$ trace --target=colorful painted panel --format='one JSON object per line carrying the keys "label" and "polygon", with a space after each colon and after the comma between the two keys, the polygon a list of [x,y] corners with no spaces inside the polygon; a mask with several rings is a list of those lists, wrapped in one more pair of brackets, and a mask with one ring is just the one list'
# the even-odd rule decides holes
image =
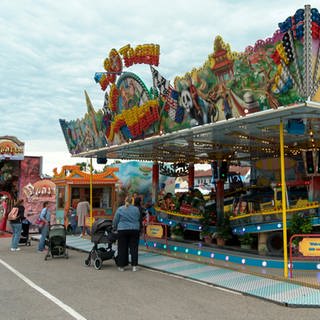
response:
{"label": "colorful painted panel", "polygon": [[3,160],[23,160],[24,158],[24,143],[20,141],[15,137],[11,136],[1,136],[0,139],[0,161]]}
{"label": "colorful painted panel", "polygon": [[[230,45],[224,42],[220,35],[215,38],[212,51],[202,66],[174,79],[173,83],[163,77],[154,66],[158,66],[160,50],[159,45],[141,45],[133,48],[128,45],[118,50],[112,49],[104,64],[106,72],[95,73],[95,80],[105,92],[105,99],[103,110],[96,114],[93,122],[89,116],[86,124],[89,128],[85,129],[77,122],[61,123],[70,152],[75,153],[105,145],[113,145],[140,139],[153,135],[159,135],[222,120],[226,120],[269,109],[296,104],[307,100],[320,101],[320,15],[318,10],[307,5],[280,23],[272,37],[257,41],[254,46],[249,46],[241,53],[233,52]],[[140,78],[132,73],[123,72],[123,64],[127,67],[137,63],[149,64],[154,85],[149,91]]]}
{"label": "colorful painted panel", "polygon": [[105,147],[107,142],[104,134],[105,130],[104,128],[103,119],[104,115],[102,109],[96,112],[93,107],[89,97],[85,91],[86,102],[87,104],[87,112],[82,120],[79,119],[70,121],[67,121],[63,119],[59,119],[62,130],[70,153],[74,154],[86,151],[90,149],[95,149]]}
{"label": "colorful painted panel", "polygon": [[[118,196],[125,195],[129,193],[133,194],[135,193],[142,197],[144,203],[150,202],[152,197],[152,163],[147,162],[143,163],[136,161],[128,161],[130,162],[118,163],[111,165],[119,168],[118,177],[119,177],[118,188]],[[175,178],[165,177],[167,176],[160,175],[159,180],[161,186],[165,192],[170,192],[174,193],[175,183]]]}

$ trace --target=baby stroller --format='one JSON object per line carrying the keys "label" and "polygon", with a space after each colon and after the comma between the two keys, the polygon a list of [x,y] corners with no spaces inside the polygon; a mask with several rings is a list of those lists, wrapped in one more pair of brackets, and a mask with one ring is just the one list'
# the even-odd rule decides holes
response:
{"label": "baby stroller", "polygon": [[[85,265],[90,266],[92,262],[96,270],[100,270],[102,266],[102,262],[114,258],[117,263],[117,249],[115,243],[117,239],[116,234],[112,230],[112,221],[105,219],[98,219],[93,223],[92,228],[92,232],[91,241],[94,245],[90,252],[88,257],[85,261]],[[105,244],[105,246],[98,246],[101,244]]]}
{"label": "baby stroller", "polygon": [[52,224],[54,225],[50,225],[49,229],[48,240],[48,251],[45,257],[46,261],[50,256],[53,260],[54,257],[63,257],[68,258],[68,254],[66,250],[66,229],[64,225],[60,224]]}
{"label": "baby stroller", "polygon": [[31,223],[29,220],[25,219],[22,222],[22,228],[20,237],[19,242],[19,244],[25,244],[27,246],[31,246],[31,241],[29,237],[29,231]]}

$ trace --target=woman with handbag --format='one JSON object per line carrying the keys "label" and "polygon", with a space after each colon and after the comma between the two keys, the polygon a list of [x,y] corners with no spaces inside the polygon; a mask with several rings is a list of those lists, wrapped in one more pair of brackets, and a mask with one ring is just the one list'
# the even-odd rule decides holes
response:
{"label": "woman with handbag", "polygon": [[10,251],[20,251],[20,248],[18,248],[22,227],[22,220],[25,219],[24,214],[25,208],[23,205],[23,199],[18,199],[14,206],[14,208],[18,208],[18,212],[15,220],[10,220],[10,224],[12,231],[12,236],[11,247]]}
{"label": "woman with handbag", "polygon": [[38,252],[43,252],[45,248],[45,241],[49,231],[50,220],[51,218],[51,214],[48,208],[48,201],[45,201],[43,204],[43,208],[40,214],[39,219],[41,220],[41,224],[39,226],[39,230],[41,234],[41,235],[38,247]]}

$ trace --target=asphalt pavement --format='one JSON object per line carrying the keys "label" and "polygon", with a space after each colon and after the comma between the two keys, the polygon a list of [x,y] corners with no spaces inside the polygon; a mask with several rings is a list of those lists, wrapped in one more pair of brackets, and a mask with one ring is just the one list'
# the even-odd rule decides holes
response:
{"label": "asphalt pavement", "polygon": [[303,318],[310,320],[319,319],[319,308],[290,308],[214,286],[209,284],[141,266],[138,272],[129,271],[119,272],[112,260],[105,261],[101,270],[97,270],[92,267],[85,267],[84,262],[88,253],[76,250],[69,250],[69,259],[61,258],[44,260],[45,254],[36,252],[37,243],[33,240],[30,247],[22,246],[20,252],[10,252],[10,238],[0,238],[0,273],[1,281],[0,298],[1,306],[0,319],[18,320],[59,319],[130,319],[149,319],[158,320],[195,319],[199,320],[211,318],[218,319],[256,320],[277,319],[299,320]]}

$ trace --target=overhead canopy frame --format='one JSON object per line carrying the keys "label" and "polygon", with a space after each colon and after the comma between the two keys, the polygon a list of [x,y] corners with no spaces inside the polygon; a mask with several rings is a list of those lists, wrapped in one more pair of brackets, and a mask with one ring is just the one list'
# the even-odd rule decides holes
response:
{"label": "overhead canopy frame", "polygon": [[168,162],[205,163],[215,160],[224,159],[241,163],[242,161],[249,162],[264,158],[279,156],[279,128],[281,119],[285,126],[289,119],[302,119],[306,129],[303,134],[295,134],[285,131],[284,135],[285,149],[285,156],[296,157],[304,150],[316,149],[320,147],[320,103],[308,101],[304,103],[254,113],[238,118],[234,118],[191,128],[172,133],[149,137],[139,140],[80,153],[74,156],[81,157],[103,157],[111,159],[150,161]]}

